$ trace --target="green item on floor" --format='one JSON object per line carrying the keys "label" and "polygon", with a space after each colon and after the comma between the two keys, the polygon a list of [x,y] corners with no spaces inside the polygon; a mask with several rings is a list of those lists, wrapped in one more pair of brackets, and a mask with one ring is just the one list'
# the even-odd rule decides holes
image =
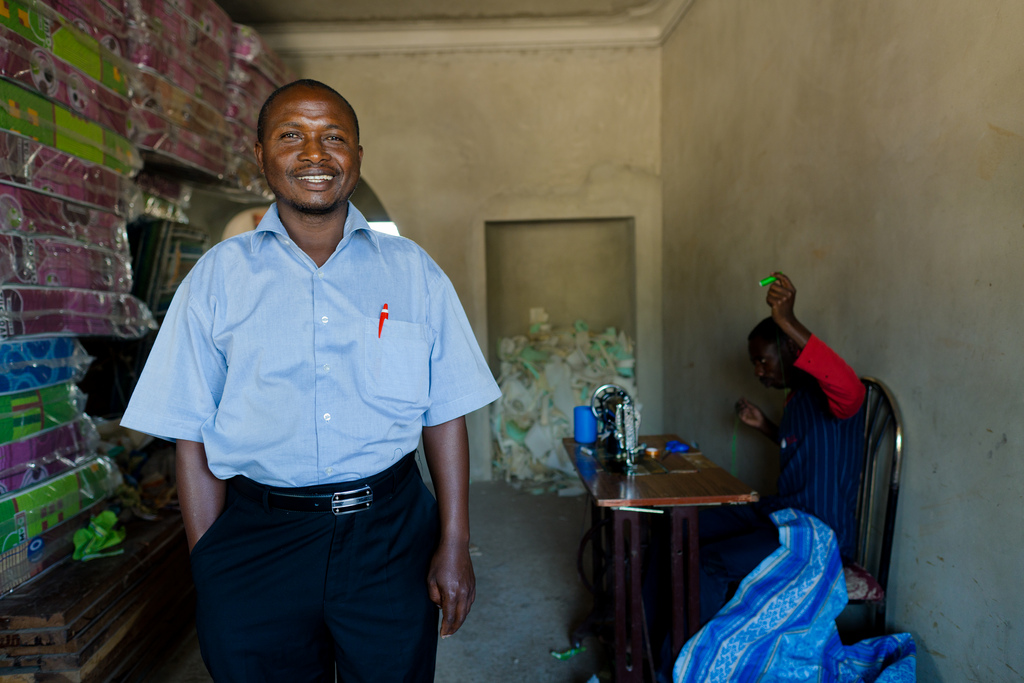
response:
{"label": "green item on floor", "polygon": [[551,650],[551,655],[560,661],[564,661],[586,650],[586,646],[582,646],[572,647],[564,651]]}
{"label": "green item on floor", "polygon": [[77,531],[73,538],[75,548],[72,559],[86,561],[98,558],[118,555],[124,552],[123,548],[107,552],[103,551],[124,541],[126,534],[124,528],[113,530],[118,521],[117,515],[110,510],[106,510],[90,520],[88,527]]}

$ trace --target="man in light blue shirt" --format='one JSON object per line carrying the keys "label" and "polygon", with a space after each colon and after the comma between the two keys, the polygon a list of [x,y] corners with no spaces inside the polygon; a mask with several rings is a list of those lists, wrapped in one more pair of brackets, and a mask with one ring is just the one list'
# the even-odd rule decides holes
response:
{"label": "man in light blue shirt", "polygon": [[[425,252],[409,240],[373,232],[349,199],[358,181],[362,152],[355,113],[341,95],[320,82],[304,80],[283,87],[269,97],[261,112],[255,154],[277,201],[255,230],[219,243],[198,262],[177,292],[121,424],[177,442],[178,487],[198,595],[197,626],[204,660],[217,681],[334,680],[335,667],[342,681],[432,680],[439,606],[442,610],[441,637],[453,634],[464,621],[475,596],[475,580],[468,552],[468,444],[464,416],[500,396],[450,281]],[[415,473],[414,453],[421,436],[437,497],[436,503]]]}

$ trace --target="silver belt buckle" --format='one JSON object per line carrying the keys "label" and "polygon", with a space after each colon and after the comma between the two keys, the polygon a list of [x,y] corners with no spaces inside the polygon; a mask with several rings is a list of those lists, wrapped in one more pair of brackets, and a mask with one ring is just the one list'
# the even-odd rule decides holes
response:
{"label": "silver belt buckle", "polygon": [[331,503],[331,510],[334,515],[342,515],[360,511],[369,508],[373,500],[373,494],[372,490],[368,485],[356,490],[333,493]]}

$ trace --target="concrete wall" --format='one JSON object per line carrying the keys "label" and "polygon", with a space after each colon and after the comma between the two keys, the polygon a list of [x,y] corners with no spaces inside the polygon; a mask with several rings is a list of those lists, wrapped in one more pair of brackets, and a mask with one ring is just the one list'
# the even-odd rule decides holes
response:
{"label": "concrete wall", "polygon": [[[649,408],[644,423],[661,429],[661,334],[660,49],[580,50],[466,52],[438,54],[330,55],[292,59],[296,72],[332,84],[350,100],[359,114],[364,155],[363,173],[404,235],[421,244],[451,277],[481,343],[488,344],[484,228],[486,221],[628,218],[635,219],[638,299],[637,321],[638,369],[641,398]],[[490,477],[490,444],[486,418],[478,414],[471,420],[472,474],[477,479]],[[589,252],[583,248],[565,258],[588,259]]]}
{"label": "concrete wall", "polygon": [[[1019,590],[1024,542],[1024,464],[1020,348],[1024,309],[1020,302],[1024,225],[1024,5],[1016,1],[808,0],[696,0],[663,51],[665,424],[698,441],[719,464],[729,465],[735,399],[743,393],[780,414],[782,397],[760,389],[751,375],[744,339],[751,326],[768,312],[757,280],[776,268],[790,274],[798,287],[797,313],[806,324],[847,358],[858,372],[884,378],[898,397],[906,422],[906,459],[890,593],[890,628],[913,632],[919,647],[919,681],[1020,681],[1024,673],[1024,591]],[[767,445],[742,432],[737,445],[740,474],[768,490],[776,468]]]}

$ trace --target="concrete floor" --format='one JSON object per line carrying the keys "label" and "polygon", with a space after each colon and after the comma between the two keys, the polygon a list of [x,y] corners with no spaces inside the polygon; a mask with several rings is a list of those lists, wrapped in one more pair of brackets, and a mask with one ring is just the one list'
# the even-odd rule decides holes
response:
{"label": "concrete floor", "polygon": [[[575,556],[586,513],[585,496],[561,496],[549,491],[535,494],[529,485],[519,490],[503,482],[483,482],[471,484],[470,500],[477,596],[472,612],[463,628],[452,638],[439,642],[436,683],[583,683],[596,673],[601,681],[611,680],[608,656],[595,638],[584,642],[586,651],[564,661],[556,660],[549,651],[569,648],[568,631],[590,611],[590,597],[576,576]],[[207,683],[212,680],[203,667],[194,631],[172,656],[148,678],[150,683]]]}

